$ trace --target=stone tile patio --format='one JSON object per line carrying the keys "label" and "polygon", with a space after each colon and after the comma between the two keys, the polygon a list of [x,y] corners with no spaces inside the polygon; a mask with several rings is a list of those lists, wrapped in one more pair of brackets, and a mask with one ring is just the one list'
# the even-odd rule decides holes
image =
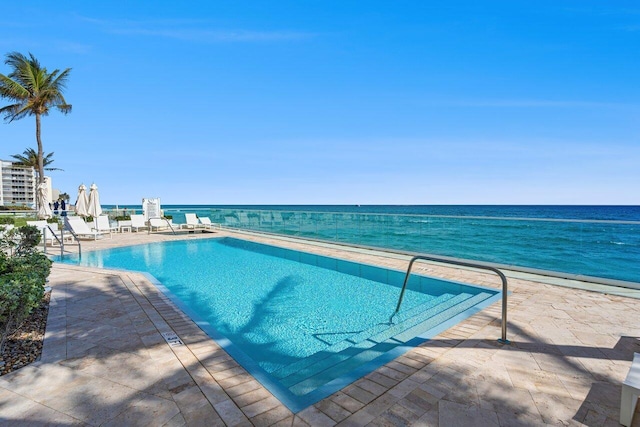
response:
{"label": "stone tile patio", "polygon": [[[500,302],[493,305],[316,404],[294,415],[140,274],[55,264],[49,281],[53,289],[42,360],[0,378],[0,425],[98,425],[115,426],[130,425],[179,426],[183,425],[382,426],[414,425],[419,426],[618,425],[621,383],[627,372],[634,352],[640,352],[640,302],[635,291],[624,296],[599,293],[548,284],[547,278],[510,278],[509,321],[508,335],[511,345],[500,345]],[[249,239],[403,270],[407,267],[407,258],[376,253],[244,234]],[[175,236],[164,234],[130,233],[94,242],[83,242],[83,250],[180,238],[206,238],[211,235],[194,234]],[[498,287],[497,278],[474,271],[446,268],[435,264],[424,264],[415,272]],[[184,345],[170,346],[161,334],[167,331],[176,333]],[[636,414],[633,426],[640,426],[640,415]]]}

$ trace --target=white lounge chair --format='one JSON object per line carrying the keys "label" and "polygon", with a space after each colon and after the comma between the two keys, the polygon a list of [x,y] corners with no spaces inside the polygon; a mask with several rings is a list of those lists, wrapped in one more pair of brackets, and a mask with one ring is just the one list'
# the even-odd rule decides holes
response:
{"label": "white lounge chair", "polygon": [[109,219],[107,215],[100,215],[94,219],[94,224],[93,229],[97,231],[105,233],[109,233],[111,239],[114,231],[118,232],[118,227],[112,227],[110,223]]}
{"label": "white lounge chair", "polygon": [[172,225],[167,219],[163,218],[152,218],[150,219],[149,220],[149,226],[152,232],[154,230],[158,231],[169,229],[172,229]]}
{"label": "white lounge chair", "polygon": [[38,220],[34,221],[26,221],[26,225],[29,226],[33,226],[39,229],[41,229],[45,228],[48,224],[46,220]]}
{"label": "white lounge chair", "polygon": [[79,238],[92,238],[96,240],[106,234],[110,234],[110,231],[105,232],[92,229],[88,226],[84,219],[80,217],[75,216],[73,217],[66,217],[66,226]]}
{"label": "white lounge chair", "polygon": [[134,214],[132,215],[131,216],[131,230],[134,231],[138,231],[143,228],[148,229],[149,228],[145,220],[144,215],[140,214]]}
{"label": "white lounge chair", "polygon": [[203,227],[203,228],[208,229],[212,229],[214,224],[211,221],[209,217],[200,217],[199,220]]}
{"label": "white lounge chair", "polygon": [[185,215],[185,219],[186,223],[182,224],[181,224],[180,228],[194,229],[199,228],[203,228],[203,225],[199,222],[197,217],[195,213],[186,213]]}
{"label": "white lounge chair", "polygon": [[26,221],[27,225],[35,227],[39,229],[42,234],[45,244],[49,244],[53,246],[55,243],[59,244],[63,238],[66,240],[73,240],[73,236],[68,233],[66,235],[61,233],[58,229],[58,223],[49,223],[45,220],[38,220],[36,221]]}

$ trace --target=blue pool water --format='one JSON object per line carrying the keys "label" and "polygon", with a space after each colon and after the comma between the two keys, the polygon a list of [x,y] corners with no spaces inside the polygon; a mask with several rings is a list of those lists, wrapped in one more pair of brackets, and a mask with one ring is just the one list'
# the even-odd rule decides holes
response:
{"label": "blue pool water", "polygon": [[[327,396],[355,379],[394,358],[403,351],[496,300],[500,294],[494,290],[413,275],[401,308],[392,325],[389,319],[395,308],[404,276],[401,272],[229,238],[217,238],[156,243],[87,253],[82,256],[81,265],[117,268],[147,272],[160,282],[171,298],[215,338],[225,337],[233,344],[225,349],[293,410],[298,410]],[[79,262],[66,258],[64,262]]]}

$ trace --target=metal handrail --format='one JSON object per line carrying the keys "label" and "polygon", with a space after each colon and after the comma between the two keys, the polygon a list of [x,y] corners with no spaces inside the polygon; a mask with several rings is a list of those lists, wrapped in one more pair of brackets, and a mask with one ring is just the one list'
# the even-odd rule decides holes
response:
{"label": "metal handrail", "polygon": [[482,265],[474,263],[431,256],[418,255],[413,257],[410,261],[399,298],[396,309],[390,318],[390,322],[392,322],[394,316],[399,312],[411,271],[413,265],[416,260],[422,260],[453,264],[455,265],[488,270],[497,274],[500,278],[502,282],[502,317],[501,321],[502,333],[501,338],[497,340],[503,344],[511,344],[507,338],[507,295],[508,289],[507,278],[501,271],[494,267]]}
{"label": "metal handrail", "polygon": [[65,216],[64,229],[65,229],[71,233],[77,243],[78,247],[78,254],[80,260],[81,258],[81,245],[80,240],[77,235],[72,229],[69,225],[67,220]]}
{"label": "metal handrail", "polygon": [[163,217],[162,219],[164,219],[167,223],[173,234],[174,235],[176,234],[174,229],[173,228],[171,223],[168,219]]}
{"label": "metal handrail", "polygon": [[152,219],[161,219],[165,221],[171,230],[173,235],[177,234],[176,233],[171,223],[168,219],[164,217],[159,217],[161,218],[150,218],[148,221],[147,219],[148,230],[148,234],[151,234],[152,231],[151,220]]}
{"label": "metal handrail", "polygon": [[[59,239],[53,229],[47,223],[46,227],[51,233],[51,234],[56,240],[60,246],[61,252],[61,257],[63,256],[64,252],[64,242],[63,244],[64,239]],[[42,229],[43,237],[43,250],[46,255],[46,232],[45,228]]]}

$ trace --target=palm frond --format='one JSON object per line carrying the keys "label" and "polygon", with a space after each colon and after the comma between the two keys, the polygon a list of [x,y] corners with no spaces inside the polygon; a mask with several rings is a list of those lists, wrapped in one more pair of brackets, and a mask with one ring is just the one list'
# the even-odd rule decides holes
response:
{"label": "palm frond", "polygon": [[[12,52],[6,55],[5,64],[11,67],[11,71],[7,76],[0,74],[0,98],[5,98],[11,101],[9,105],[1,106],[0,111],[9,122],[23,118],[29,115],[35,115],[37,119],[42,115],[48,115],[51,108],[55,108],[65,114],[71,112],[72,106],[66,102],[63,94],[71,68],[61,71],[56,69],[51,72],[41,65],[35,56],[31,53],[27,56],[16,52]],[[38,153],[25,151],[27,165],[35,167],[42,180],[43,168],[53,162],[52,153],[39,158]],[[40,134],[37,134],[38,146],[42,148]],[[21,157],[17,155],[13,157],[21,162]],[[57,168],[48,168],[45,170],[62,170]],[[39,166],[42,161],[42,168]]]}
{"label": "palm frond", "polygon": [[5,118],[8,122],[12,122],[14,120],[20,119],[28,115],[32,114],[31,110],[23,103],[19,104],[13,104],[0,108],[0,114],[4,114]]}
{"label": "palm frond", "polygon": [[[67,81],[70,74],[71,70],[70,68],[67,68],[58,75],[52,82],[52,86],[56,87],[58,88],[60,92],[64,89],[66,88]],[[55,70],[56,74],[59,70]],[[53,72],[52,75],[54,75]]]}
{"label": "palm frond", "polygon": [[[37,169],[38,165],[38,155],[36,150],[32,148],[26,148],[22,154],[16,154],[9,156],[16,160],[14,164],[18,166],[32,167]],[[43,154],[43,162],[44,170],[53,171],[63,171],[63,169],[58,168],[46,167],[50,165],[54,162],[53,156],[54,152]]]}
{"label": "palm frond", "polygon": [[21,100],[27,98],[30,94],[28,90],[19,83],[12,79],[0,73],[0,96],[11,99],[16,100]]}
{"label": "palm frond", "polygon": [[23,64],[28,62],[27,58],[22,54],[18,52],[12,52],[6,55],[5,64],[9,65],[14,71],[14,73],[23,68]]}

